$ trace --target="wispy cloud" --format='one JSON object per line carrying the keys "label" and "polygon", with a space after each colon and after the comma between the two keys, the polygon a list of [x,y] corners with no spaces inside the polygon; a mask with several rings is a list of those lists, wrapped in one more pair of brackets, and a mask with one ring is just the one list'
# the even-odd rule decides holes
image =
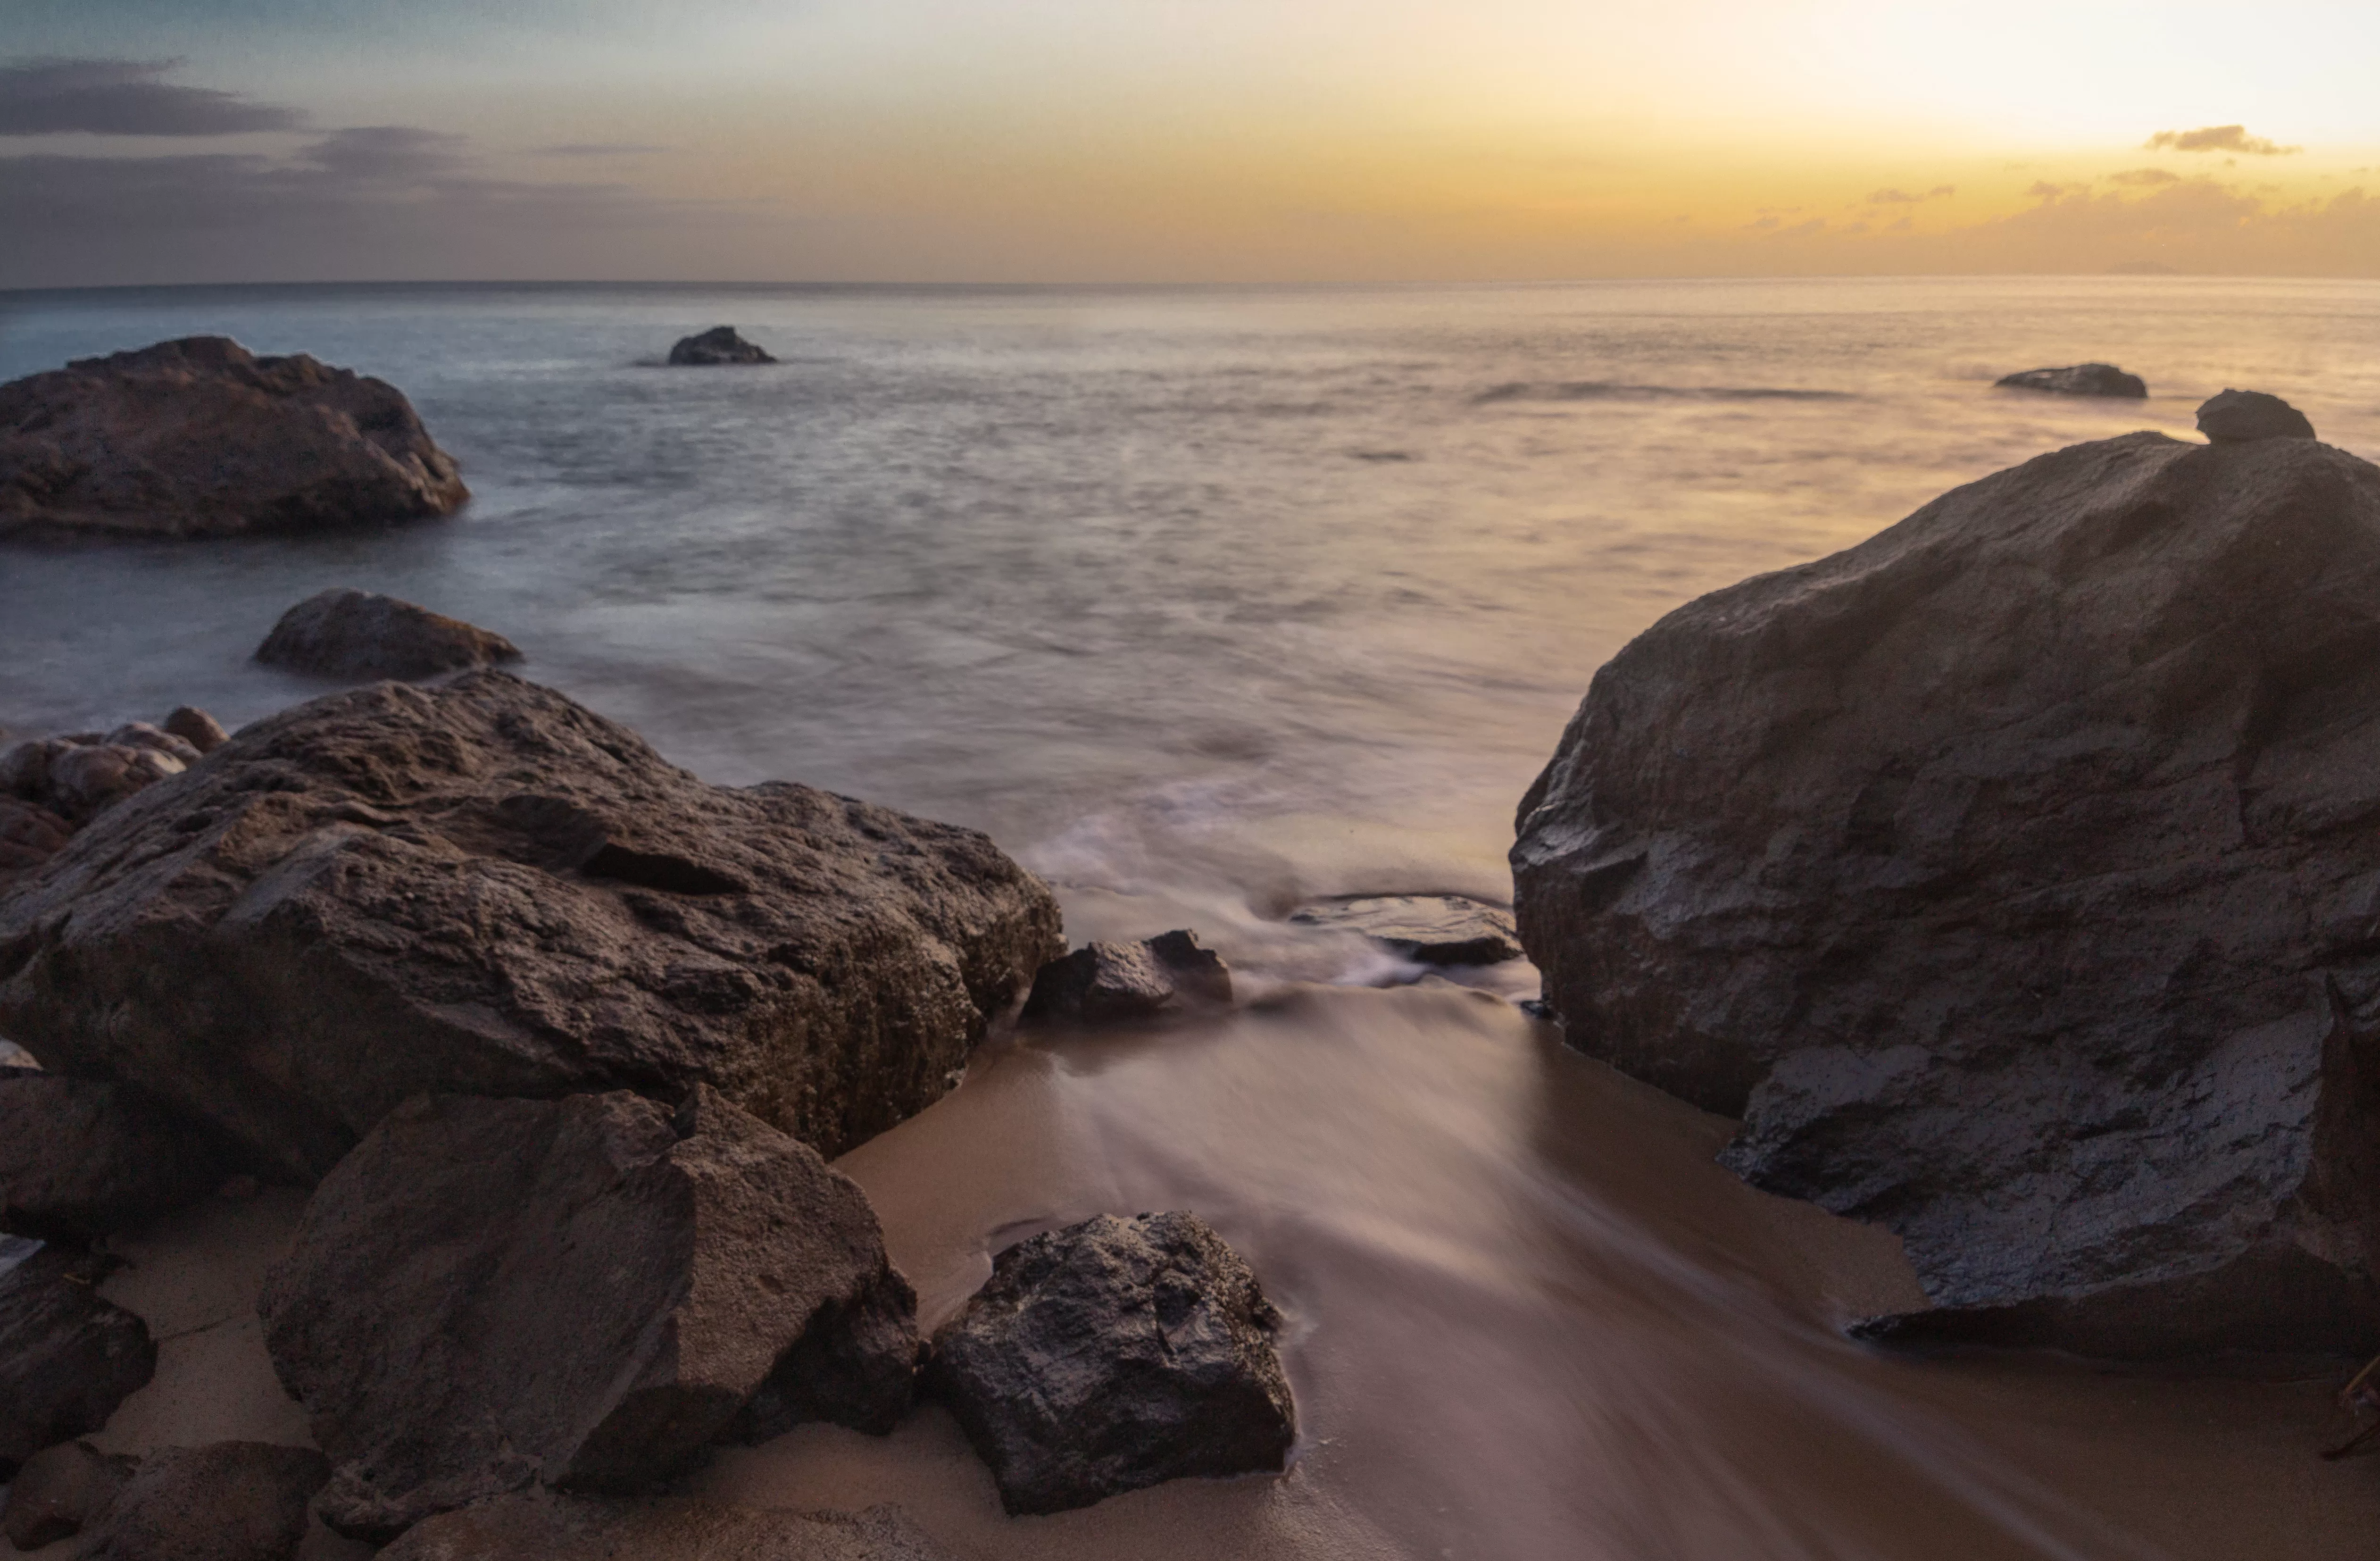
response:
{"label": "wispy cloud", "polygon": [[2180,131],[2162,131],[2153,135],[2143,146],[2148,150],[2168,150],[2186,152],[2220,152],[2263,156],[2284,155],[2301,152],[2301,147],[2280,145],[2270,140],[2248,134],[2243,125],[2235,124]]}
{"label": "wispy cloud", "polygon": [[666,145],[631,142],[571,142],[535,148],[539,155],[571,158],[635,157],[667,153],[675,150]]}
{"label": "wispy cloud", "polygon": [[2131,187],[2153,187],[2180,182],[2182,176],[2165,169],[2151,166],[2122,171],[2107,176],[2112,183]]}
{"label": "wispy cloud", "polygon": [[1953,196],[1957,192],[1954,186],[1945,184],[1937,186],[1919,193],[1907,192],[1896,188],[1888,188],[1876,190],[1867,197],[1865,203],[1871,205],[1911,204]]}
{"label": "wispy cloud", "polygon": [[174,137],[213,136],[301,128],[304,118],[293,109],[251,101],[232,92],[172,84],[164,79],[179,67],[180,61],[38,57],[0,66],[0,135],[18,136],[71,133]]}

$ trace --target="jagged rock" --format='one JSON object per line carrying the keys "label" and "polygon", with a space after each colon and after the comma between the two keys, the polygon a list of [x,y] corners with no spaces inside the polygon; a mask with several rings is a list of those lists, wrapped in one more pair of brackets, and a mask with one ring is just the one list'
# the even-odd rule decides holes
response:
{"label": "jagged rock", "polygon": [[89,1561],[294,1561],[307,1534],[309,1502],[329,1479],[330,1466],[322,1454],[313,1449],[233,1440],[197,1447],[166,1448],[143,1459],[97,1524],[97,1537],[82,1553]]}
{"label": "jagged rock", "polygon": [[384,683],[321,699],[249,726],[170,787],[141,793],[103,813],[0,903],[0,1029],[55,1070],[139,1084],[300,1180],[318,1178],[396,1103],[422,1091],[543,1096],[626,1087],[673,1098],[701,1079],[832,1156],[938,1099],[976,1043],[1061,942],[1050,893],[980,835],[790,784],[713,787],[666,763],[633,732],[516,677],[480,670],[437,689]]}
{"label": "jagged rock", "polygon": [[155,1366],[156,1350],[143,1321],[94,1293],[106,1264],[89,1255],[46,1246],[0,1273],[0,1481],[36,1452],[99,1430],[122,1401],[150,1381]]}
{"label": "jagged rock", "polygon": [[2196,425],[2213,443],[2244,443],[2275,438],[2315,439],[2315,431],[2306,416],[2282,398],[2260,392],[2226,389],[2201,405],[2196,415]]}
{"label": "jagged rock", "polygon": [[2372,1349],[2380,1340],[2372,1272],[2380,1246],[2380,467],[2303,438],[2204,446],[2145,433],[2061,450],[1950,493],[1854,549],[1711,593],[1662,618],[1600,670],[1547,770],[1522,802],[1513,857],[1521,934],[1574,1046],[1744,1125],[1722,1159],[1751,1180],[1898,1231],[1945,1328],[2039,1335],[2099,1353],[2240,1346]]}
{"label": "jagged rock", "polygon": [[1361,933],[1415,962],[1441,965],[1488,965],[1518,958],[1523,955],[1512,913],[1460,896],[1354,896],[1303,909],[1289,916],[1292,923]]}
{"label": "jagged rock", "polygon": [[1135,944],[1096,942],[1046,963],[1038,972],[1022,1017],[1087,1022],[1102,1022],[1144,1018],[1189,1006],[1230,1005],[1232,994],[1229,970],[1219,955],[1199,945],[1194,933],[1178,930]]}
{"label": "jagged rock", "polygon": [[188,743],[200,756],[212,750],[229,739],[225,730],[208,712],[193,707],[181,705],[172,713],[164,725],[164,731]]}
{"label": "jagged rock", "polygon": [[1106,1497],[1177,1478],[1225,1476],[1283,1469],[1295,1434],[1293,1400],[1271,1341],[1281,1321],[1246,1263],[1196,1214],[1177,1212],[1123,1218],[1106,1214],[1021,1243],[996,1257],[991,1279],[935,1337],[927,1376],[931,1392],[949,1404],[977,1451],[990,1467],[1010,1514],[1047,1513],[1091,1505]]}
{"label": "jagged rock", "polygon": [[207,1137],[127,1087],[28,1069],[0,1068],[0,1231],[51,1240],[87,1243],[203,1199],[230,1174]]}
{"label": "jagged rock", "polygon": [[521,652],[509,640],[468,623],[389,596],[346,588],[333,588],[304,600],[285,612],[254,654],[258,662],[312,675],[353,679],[423,677],[445,672],[521,659]]}
{"label": "jagged rock", "polygon": [[857,1513],[759,1510],[674,1498],[633,1503],[525,1492],[492,1499],[423,1521],[382,1553],[380,1561],[951,1561],[946,1553],[892,1506],[873,1506]]}
{"label": "jagged rock", "polygon": [[66,843],[73,829],[70,822],[35,803],[10,795],[0,795],[0,893],[15,879],[36,869]]}
{"label": "jagged rock", "polygon": [[2143,380],[2109,364],[2095,362],[2067,367],[2040,369],[2010,374],[1995,382],[1997,386],[2074,396],[2127,398],[2145,398],[2148,390]]}
{"label": "jagged rock", "polygon": [[[325,1522],[352,1537],[383,1541],[425,1517],[536,1482],[593,1491],[637,1490],[686,1470],[767,1384],[813,1415],[868,1430],[887,1431],[907,1403],[917,1347],[914,1294],[886,1258],[876,1216],[860,1190],[808,1148],[699,1086],[677,1112],[626,1091],[546,1101],[424,1096],[395,1110],[316,1189],[288,1256],[271,1272],[258,1307],[280,1378],[311,1413],[317,1441],[339,1465],[320,1504]],[[822,1359],[855,1368],[801,1380]]]}
{"label": "jagged rock", "polygon": [[743,338],[732,326],[721,325],[678,340],[672,348],[667,361],[674,366],[702,366],[726,364],[764,364],[777,361],[769,353]]}
{"label": "jagged rock", "polygon": [[322,364],[309,356],[257,357],[225,337],[192,337],[94,359],[0,385],[0,532],[40,528],[191,537],[382,524],[449,514],[468,496],[453,459],[432,443],[407,398],[387,384]]}
{"label": "jagged rock", "polygon": [[18,1551],[32,1551],[81,1532],[104,1512],[137,1467],[137,1458],[102,1454],[88,1442],[75,1441],[51,1446],[26,1460],[8,1487],[0,1529]]}

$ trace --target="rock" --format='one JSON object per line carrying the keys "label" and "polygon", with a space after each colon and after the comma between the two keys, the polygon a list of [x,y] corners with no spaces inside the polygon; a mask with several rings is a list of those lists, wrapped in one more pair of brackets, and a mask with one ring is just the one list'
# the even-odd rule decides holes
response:
{"label": "rock", "polygon": [[[699,1086],[677,1112],[626,1091],[546,1101],[424,1096],[394,1111],[316,1189],[287,1257],[270,1273],[258,1306],[280,1379],[311,1413],[317,1441],[339,1465],[319,1506],[326,1524],[351,1537],[382,1542],[423,1518],[536,1482],[598,1492],[640,1489],[692,1468],[763,1386],[819,1360],[882,1355],[839,1377],[782,1384],[812,1414],[860,1428],[887,1431],[908,1401],[917,1346],[912,1292],[886,1258],[876,1216],[859,1189],[806,1147]],[[901,1323],[853,1341],[821,1340],[853,1316]]]}
{"label": "rock", "polygon": [[2144,381],[2110,364],[2094,362],[2061,368],[2046,368],[2009,374],[1996,381],[1996,386],[2073,396],[2143,399],[2148,394]]}
{"label": "rock", "polygon": [[1440,965],[1488,965],[1522,957],[1514,921],[1510,912],[1459,896],[1354,896],[1303,909],[1289,916],[1292,923],[1361,933],[1415,962]]}
{"label": "rock", "polygon": [[324,365],[308,356],[258,357],[224,337],[192,337],[94,359],[0,385],[0,532],[42,528],[176,536],[207,536],[391,523],[449,514],[468,497],[453,459],[433,444],[406,397],[385,383]]}
{"label": "rock", "polygon": [[140,795],[101,815],[0,904],[0,1029],[55,1070],[139,1084],[302,1182],[318,1178],[396,1103],[423,1091],[545,1097],[625,1087],[673,1099],[699,1079],[832,1156],[913,1114],[942,1094],[972,1049],[1061,941],[1050,893],[980,835],[790,784],[713,787],[666,763],[628,729],[506,673],[480,670],[437,689],[386,683],[322,698],[249,726],[170,787]]}
{"label": "rock", "polygon": [[930,1390],[951,1406],[974,1447],[990,1467],[1010,1514],[1054,1513],[1179,1477],[1219,1477],[1283,1469],[1295,1434],[1293,1401],[1271,1339],[1281,1321],[1246,1263],[1196,1213],[1164,1213],[1126,1219],[1105,1215],[1025,1241],[997,1256],[991,1279],[936,1336],[927,1375]]}
{"label": "rock", "polygon": [[2283,399],[2265,393],[2226,389],[2204,403],[2197,411],[2196,427],[2215,444],[2243,443],[2276,438],[2315,439],[2315,431],[2306,416]]}
{"label": "rock", "polygon": [[72,831],[72,823],[38,804],[7,795],[0,795],[0,894],[18,877],[35,870],[66,843]]}
{"label": "rock", "polygon": [[1134,944],[1097,942],[1046,963],[1038,972],[1022,1017],[1087,1022],[1102,1022],[1143,1018],[1196,1006],[1229,1006],[1232,995],[1229,970],[1219,955],[1199,945],[1194,933],[1176,930]]}
{"label": "rock", "polygon": [[636,1503],[525,1492],[492,1499],[424,1521],[380,1554],[382,1561],[614,1561],[631,1557],[638,1561],[951,1561],[947,1554],[892,1506],[873,1506],[858,1513],[758,1510],[674,1497]]}
{"label": "rock", "polygon": [[189,706],[180,706],[172,713],[164,725],[164,731],[186,741],[200,755],[210,752],[229,739],[225,730],[208,712]]}
{"label": "rock", "polygon": [[775,359],[755,345],[742,338],[732,326],[721,325],[675,342],[667,360],[674,366],[702,366],[724,364],[760,364],[776,362]]}
{"label": "rock", "polygon": [[137,1458],[102,1454],[88,1442],[77,1441],[54,1445],[27,1459],[7,1488],[5,1513],[0,1513],[0,1529],[18,1551],[33,1551],[80,1532],[105,1511],[138,1464]]}
{"label": "rock", "polygon": [[94,1293],[106,1265],[91,1256],[46,1246],[0,1273],[0,1481],[38,1451],[100,1430],[121,1402],[150,1381],[155,1365],[156,1348],[142,1320]]}
{"label": "rock", "polygon": [[187,762],[177,755],[150,742],[115,743],[94,734],[37,739],[18,745],[0,757],[0,791],[32,804],[77,825],[136,791],[184,771]]}
{"label": "rock", "polygon": [[2142,433],[2058,451],[1950,493],[1857,548],[1708,594],[1661,619],[1603,667],[1520,812],[1514,866],[1519,930],[1572,1045],[1744,1126],[1722,1159],[1753,1182],[1898,1231],[1930,1298],[1991,1333],[2026,1327],[2094,1354],[2270,1345],[2371,1351],[2380,1338],[2371,1273],[2380,1234],[2380,467],[2302,438],[2204,446]]}
{"label": "rock", "polygon": [[0,1070],[0,1230],[46,1240],[87,1243],[202,1200],[230,1174],[208,1138],[127,1087],[30,1069]]}
{"label": "rock", "polygon": [[233,1440],[203,1446],[166,1448],[143,1459],[104,1514],[95,1541],[82,1554],[91,1561],[294,1561],[307,1534],[309,1502],[329,1478],[329,1462],[314,1449]]}
{"label": "rock", "polygon": [[521,659],[521,652],[505,639],[464,622],[389,596],[349,589],[331,589],[306,599],[285,612],[255,653],[256,661],[317,676],[354,679],[410,678]]}

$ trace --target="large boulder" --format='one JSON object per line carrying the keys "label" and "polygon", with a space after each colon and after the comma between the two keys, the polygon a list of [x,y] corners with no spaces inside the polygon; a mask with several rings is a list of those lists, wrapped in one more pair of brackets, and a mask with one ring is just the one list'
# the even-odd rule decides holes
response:
{"label": "large boulder", "polygon": [[1856,548],[1704,596],[1659,620],[1603,667],[1520,811],[1513,857],[1520,932],[1573,1045],[1711,1110],[1745,1119],[1723,1160],[1756,1184],[1895,1229],[1937,1305],[1927,1327],[2131,1353],[2257,1343],[2369,1349],[2380,1335],[2372,1270],[2380,1241],[2380,467],[2306,439],[2201,445],[2141,433],[2061,450],[1952,492]]}
{"label": "large boulder", "polygon": [[[422,1096],[393,1112],[314,1191],[288,1255],[270,1273],[258,1306],[281,1381],[310,1409],[317,1441],[339,1466],[320,1503],[325,1522],[352,1536],[383,1541],[427,1516],[534,1482],[605,1492],[639,1489],[687,1470],[772,1380],[815,1417],[886,1431],[907,1403],[917,1347],[914,1294],[886,1258],[876,1216],[860,1189],[804,1146],[699,1086],[677,1111],[625,1091],[551,1101]],[[819,1360],[853,1360],[863,1369],[801,1380]]]}
{"label": "large boulder", "polygon": [[0,901],[0,1030],[55,1070],[132,1082],[225,1130],[298,1180],[317,1178],[398,1102],[423,1091],[549,1096],[624,1087],[674,1098],[699,1079],[832,1156],[933,1102],[1039,965],[1062,947],[1055,900],[982,835],[792,784],[716,787],[668,764],[630,730],[508,674],[480,670],[432,689],[388,682],[317,700],[249,726],[188,773],[117,803]]}
{"label": "large boulder", "polygon": [[1272,1341],[1281,1320],[1245,1262],[1196,1214],[1176,1212],[1125,1218],[1105,1215],[1022,1242],[997,1256],[991,1279],[935,1337],[927,1378],[989,1466],[1011,1514],[1050,1513],[1095,1504],[1108,1496],[1183,1477],[1218,1477],[1282,1470],[1295,1437],[1294,1404]]}
{"label": "large boulder", "polygon": [[744,338],[731,326],[720,325],[678,340],[672,348],[667,360],[673,366],[698,366],[774,363],[776,360],[760,348]]}
{"label": "large boulder", "polygon": [[230,1174],[210,1137],[128,1087],[24,1068],[0,1067],[0,1231],[50,1240],[90,1242],[201,1200],[218,1189]]}
{"label": "large boulder", "polygon": [[874,1506],[856,1513],[760,1510],[678,1498],[629,1502],[525,1492],[495,1498],[424,1521],[381,1553],[381,1561],[948,1561],[948,1555],[893,1506]]}
{"label": "large boulder", "polygon": [[309,1503],[329,1477],[329,1462],[314,1449],[234,1440],[202,1446],[166,1448],[143,1459],[96,1522],[79,1555],[87,1561],[295,1561],[309,1529]]}
{"label": "large boulder", "polygon": [[2122,398],[2143,398],[2148,395],[2145,381],[2115,366],[2101,361],[2064,367],[2037,369],[2005,375],[1996,382],[1996,386],[2071,396]]}
{"label": "large boulder", "polygon": [[0,1272],[0,1482],[41,1449],[99,1431],[122,1401],[152,1380],[157,1351],[143,1321],[95,1294],[106,1265],[93,1257],[47,1246]]}
{"label": "large boulder", "polygon": [[1229,969],[1219,955],[1200,945],[1193,933],[1178,929],[1135,943],[1095,942],[1048,962],[1038,971],[1022,1015],[1027,1018],[1088,1023],[1125,1021],[1201,1007],[1229,1006],[1233,996]]}
{"label": "large boulder", "polygon": [[399,599],[349,588],[333,588],[302,601],[285,612],[254,654],[258,662],[311,675],[352,679],[410,678],[521,659],[521,652],[504,637]]}
{"label": "large boulder", "polygon": [[382,524],[448,514],[468,496],[453,459],[434,445],[407,398],[386,383],[325,365],[308,356],[257,357],[227,338],[201,335],[74,363],[0,385],[0,532],[36,528],[189,536]]}

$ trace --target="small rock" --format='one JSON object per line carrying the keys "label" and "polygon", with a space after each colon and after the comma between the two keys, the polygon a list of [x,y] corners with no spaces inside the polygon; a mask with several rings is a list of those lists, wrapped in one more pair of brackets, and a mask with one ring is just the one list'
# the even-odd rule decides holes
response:
{"label": "small rock", "polygon": [[141,1319],[96,1295],[105,1264],[92,1256],[46,1246],[0,1274],[0,1480],[41,1449],[101,1430],[121,1401],[151,1381],[157,1350]]}
{"label": "small rock", "polygon": [[721,325],[677,341],[671,349],[668,361],[674,366],[702,366],[726,364],[761,364],[776,362],[776,359],[741,336],[732,326]]}
{"label": "small rock", "polygon": [[200,755],[212,751],[228,739],[226,730],[207,712],[194,707],[184,706],[176,708],[163,726],[165,731],[185,740]]}
{"label": "small rock", "polygon": [[1218,955],[1199,945],[1194,933],[1176,930],[1136,944],[1096,942],[1045,964],[1037,975],[1022,1017],[1099,1022],[1144,1018],[1193,1006],[1229,1006],[1232,994],[1228,968]]}
{"label": "small rock", "polygon": [[2315,439],[2315,431],[2305,415],[2281,398],[2263,392],[2226,389],[2201,405],[2196,417],[2197,428],[2214,444],[2235,444],[2278,438]]}
{"label": "small rock", "polygon": [[123,725],[107,734],[102,740],[105,746],[141,749],[160,753],[174,760],[182,767],[196,762],[200,756],[200,750],[190,742],[158,726],[145,722],[130,722]]}
{"label": "small rock", "polygon": [[1177,1212],[1121,1218],[1108,1214],[1029,1239],[998,1255],[990,1280],[936,1336],[928,1378],[930,1390],[951,1406],[973,1445],[990,1467],[1010,1514],[1050,1513],[1090,1505],[1109,1496],[1181,1477],[1217,1477],[1282,1470],[1295,1436],[1293,1400],[1272,1342],[1281,1320],[1246,1263],[1196,1214]]}
{"label": "small rock", "polygon": [[857,1513],[759,1510],[683,1499],[660,1499],[632,1503],[533,1492],[503,1496],[428,1519],[380,1554],[380,1561],[950,1561],[947,1554],[892,1506],[878,1506]]}
{"label": "small rock", "polygon": [[1348,898],[1301,909],[1288,919],[1294,923],[1361,933],[1415,962],[1440,965],[1488,965],[1519,958],[1523,953],[1511,912],[1459,896],[1399,896]]}
{"label": "small rock", "polygon": [[233,1440],[203,1446],[166,1448],[143,1460],[107,1509],[85,1555],[89,1561],[293,1561],[307,1536],[309,1502],[329,1479],[329,1461],[313,1449]]}
{"label": "small rock", "polygon": [[521,652],[503,637],[396,598],[357,590],[334,588],[309,598],[285,612],[255,653],[256,661],[311,675],[347,678],[409,678],[520,659]]}
{"label": "small rock", "polygon": [[138,1464],[137,1458],[102,1454],[88,1442],[77,1441],[53,1445],[27,1459],[7,1489],[5,1514],[0,1514],[0,1529],[19,1552],[35,1550],[82,1531],[107,1508]]}
{"label": "small rock", "polygon": [[10,1067],[0,1071],[0,1230],[42,1239],[86,1243],[200,1201],[221,1184],[227,1170],[207,1137],[127,1086]]}
{"label": "small rock", "polygon": [[2046,368],[2009,374],[1995,382],[1997,386],[2072,396],[2142,399],[2148,395],[2144,381],[2110,364],[2095,362],[2060,368]]}

